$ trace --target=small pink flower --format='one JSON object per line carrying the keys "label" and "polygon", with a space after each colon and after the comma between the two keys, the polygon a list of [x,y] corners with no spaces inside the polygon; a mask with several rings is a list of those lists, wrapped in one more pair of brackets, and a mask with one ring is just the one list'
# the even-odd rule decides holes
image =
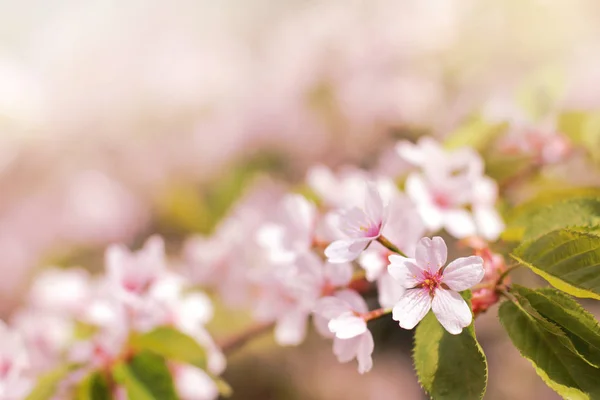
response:
{"label": "small pink flower", "polygon": [[335,263],[349,262],[357,258],[370,242],[377,239],[381,234],[386,222],[386,218],[387,208],[384,204],[379,192],[374,184],[368,184],[366,193],[364,209],[354,208],[340,214],[339,228],[348,238],[332,242],[325,250],[325,254],[330,262]]}
{"label": "small pink flower", "polygon": [[[329,337],[334,336],[333,351],[339,362],[344,363],[356,358],[358,362],[358,369],[361,374],[369,371],[372,367],[373,363],[371,355],[374,349],[374,343],[372,335],[367,327],[367,323],[361,315],[368,312],[367,304],[359,294],[351,290],[343,290],[338,292],[333,296],[325,297],[319,300],[313,310],[314,314],[315,324],[320,332],[324,331],[325,336]],[[322,328],[326,323],[329,333]]]}
{"label": "small pink flower", "polygon": [[407,289],[393,309],[393,319],[397,321],[402,328],[411,329],[415,327],[431,309],[444,328],[451,334],[459,334],[463,328],[469,326],[472,320],[472,313],[468,305],[458,292],[463,291],[480,282],[484,275],[483,261],[481,257],[473,256],[456,259],[445,267],[447,256],[447,248],[444,240],[440,237],[422,238],[417,245],[415,259],[406,258],[394,254],[389,257],[390,264],[388,268],[389,273]]}
{"label": "small pink flower", "polygon": [[106,270],[107,280],[119,290],[132,295],[140,295],[148,291],[150,287],[166,269],[165,255],[164,250],[164,242],[159,236],[154,236],[149,238],[142,249],[136,252],[132,252],[123,246],[119,245],[114,245],[108,248],[106,254]]}
{"label": "small pink flower", "polygon": [[282,199],[276,218],[276,222],[265,223],[257,232],[257,242],[268,251],[270,261],[283,263],[288,262],[292,262],[299,256],[310,250],[313,240],[316,216],[316,208],[314,204],[302,196],[297,194],[288,194]]}

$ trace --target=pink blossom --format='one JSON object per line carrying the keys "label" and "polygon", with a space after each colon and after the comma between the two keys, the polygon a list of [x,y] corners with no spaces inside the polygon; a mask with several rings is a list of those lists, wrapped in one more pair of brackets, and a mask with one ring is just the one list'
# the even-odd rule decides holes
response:
{"label": "pink blossom", "polygon": [[387,219],[387,206],[385,206],[377,188],[373,183],[367,184],[365,200],[363,209],[353,208],[344,212],[339,215],[339,228],[347,237],[346,239],[338,240],[331,243],[325,250],[325,254],[330,262],[337,263],[352,261],[357,258],[364,249],[368,246],[370,242],[378,238],[381,234]]}
{"label": "pink blossom", "polygon": [[373,364],[371,356],[374,348],[373,334],[368,330],[366,322],[360,315],[368,312],[367,304],[359,294],[351,290],[342,290],[331,296],[320,299],[314,308],[315,318],[315,324],[322,324],[326,320],[328,329],[334,336],[333,352],[340,362],[344,363],[356,358],[358,362],[358,369],[361,374],[369,371]]}
{"label": "pink blossom", "polygon": [[0,320],[0,398],[8,400],[20,400],[26,397],[26,396],[33,386],[33,382],[25,375],[30,365],[26,347],[22,338],[17,332],[11,330]]}
{"label": "pink blossom", "polygon": [[255,316],[262,321],[275,321],[275,340],[282,345],[296,345],[302,342],[306,334],[308,319],[316,302],[324,294],[332,293],[336,288],[345,286],[350,282],[352,275],[352,267],[346,263],[340,263],[336,264],[324,262],[314,253],[307,253],[292,264],[284,265],[276,265],[271,269],[256,277],[260,284],[261,292],[255,307]]}
{"label": "pink blossom", "polygon": [[[478,154],[468,147],[448,152],[437,141],[426,137],[420,139],[418,143],[400,142],[397,146],[397,151],[402,158],[419,168],[421,172],[413,172],[407,177],[405,186],[407,195],[413,200],[426,227],[433,231],[443,228],[454,237],[463,238],[479,234],[490,240],[496,240],[504,227],[501,219],[494,206],[497,198],[497,188],[494,182],[483,175],[483,162]],[[472,207],[472,212],[468,212],[468,207]]]}
{"label": "pink blossom", "polygon": [[316,218],[316,208],[314,204],[302,196],[295,194],[287,194],[282,201],[275,222],[267,223],[262,226],[257,233],[257,240],[259,244],[268,250],[270,259],[274,262],[293,262],[296,257],[310,250],[313,240]]}
{"label": "pink blossom", "polygon": [[160,237],[154,236],[147,240],[143,248],[136,252],[131,252],[123,246],[119,245],[114,245],[108,248],[106,252],[106,267],[107,281],[111,284],[118,290],[126,294],[135,296],[142,294],[147,291],[166,269],[164,249],[164,242]]}
{"label": "pink blossom", "polygon": [[[383,235],[406,254],[410,255],[414,254],[415,245],[425,232],[425,227],[410,199],[396,191],[395,195],[391,197],[388,208],[389,212],[388,222],[383,229]],[[405,289],[387,273],[388,257],[391,253],[390,250],[378,243],[372,243],[360,256],[358,262],[365,271],[367,280],[377,283],[379,304],[383,307],[392,307],[398,300]]]}
{"label": "pink blossom", "polygon": [[399,322],[402,328],[411,329],[432,309],[438,320],[450,334],[459,334],[463,328],[469,326],[472,320],[472,313],[468,305],[458,292],[465,290],[480,282],[484,275],[483,260],[477,256],[458,258],[445,267],[447,256],[447,248],[443,239],[435,236],[433,239],[423,238],[418,243],[414,259],[393,255],[389,256],[390,264],[387,269],[391,275],[407,289],[393,309],[393,319]]}
{"label": "pink blossom", "polygon": [[178,363],[173,363],[172,366],[174,382],[178,395],[181,400],[212,400],[219,397],[218,389],[215,383],[206,372],[198,368],[189,365]]}

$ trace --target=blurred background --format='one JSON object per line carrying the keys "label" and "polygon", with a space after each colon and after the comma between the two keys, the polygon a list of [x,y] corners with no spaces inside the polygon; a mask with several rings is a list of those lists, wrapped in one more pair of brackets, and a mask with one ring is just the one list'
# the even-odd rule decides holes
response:
{"label": "blurred background", "polygon": [[[523,112],[540,116],[571,110],[588,111],[600,108],[600,4],[595,0],[198,0],[158,1],[0,0],[0,311],[5,318],[18,305],[36,271],[47,266],[101,268],[105,245],[119,241],[135,247],[153,232],[163,235],[174,249],[191,233],[208,233],[253,180],[265,174],[292,183],[303,179],[309,166],[318,163],[335,167],[347,163],[385,170],[399,167],[389,152],[398,138],[428,134],[444,137],[474,115],[505,119]],[[327,342],[314,337],[298,348],[280,349],[267,338],[232,357],[226,375],[240,399],[423,399],[410,359],[411,334],[379,320],[374,328],[376,342],[375,367],[368,375],[359,376],[354,364],[338,365]],[[477,321],[480,339],[490,362],[488,399],[557,398],[509,343],[492,310]],[[217,333],[236,328],[229,318],[214,323]]]}

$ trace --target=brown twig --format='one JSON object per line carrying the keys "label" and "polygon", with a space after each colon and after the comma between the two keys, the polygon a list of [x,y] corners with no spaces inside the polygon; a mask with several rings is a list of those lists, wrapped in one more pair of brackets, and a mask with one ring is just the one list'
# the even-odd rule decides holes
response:
{"label": "brown twig", "polygon": [[270,331],[274,326],[274,322],[270,322],[262,323],[257,323],[251,326],[245,330],[221,341],[220,340],[218,344],[222,351],[226,354],[230,354],[236,350],[244,346],[248,342],[256,337],[260,336]]}

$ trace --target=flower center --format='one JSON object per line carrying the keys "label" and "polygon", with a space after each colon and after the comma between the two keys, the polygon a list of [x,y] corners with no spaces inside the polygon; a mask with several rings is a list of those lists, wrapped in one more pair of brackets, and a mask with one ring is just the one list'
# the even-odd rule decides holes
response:
{"label": "flower center", "polygon": [[370,225],[366,227],[362,226],[361,225],[360,230],[364,232],[365,237],[371,237],[378,236],[381,229],[382,222],[378,223],[380,224],[370,224]]}
{"label": "flower center", "polygon": [[421,282],[420,287],[428,290],[431,296],[433,296],[436,289],[441,286],[442,276],[439,271],[433,274],[429,271],[425,271],[423,274],[423,279]]}

